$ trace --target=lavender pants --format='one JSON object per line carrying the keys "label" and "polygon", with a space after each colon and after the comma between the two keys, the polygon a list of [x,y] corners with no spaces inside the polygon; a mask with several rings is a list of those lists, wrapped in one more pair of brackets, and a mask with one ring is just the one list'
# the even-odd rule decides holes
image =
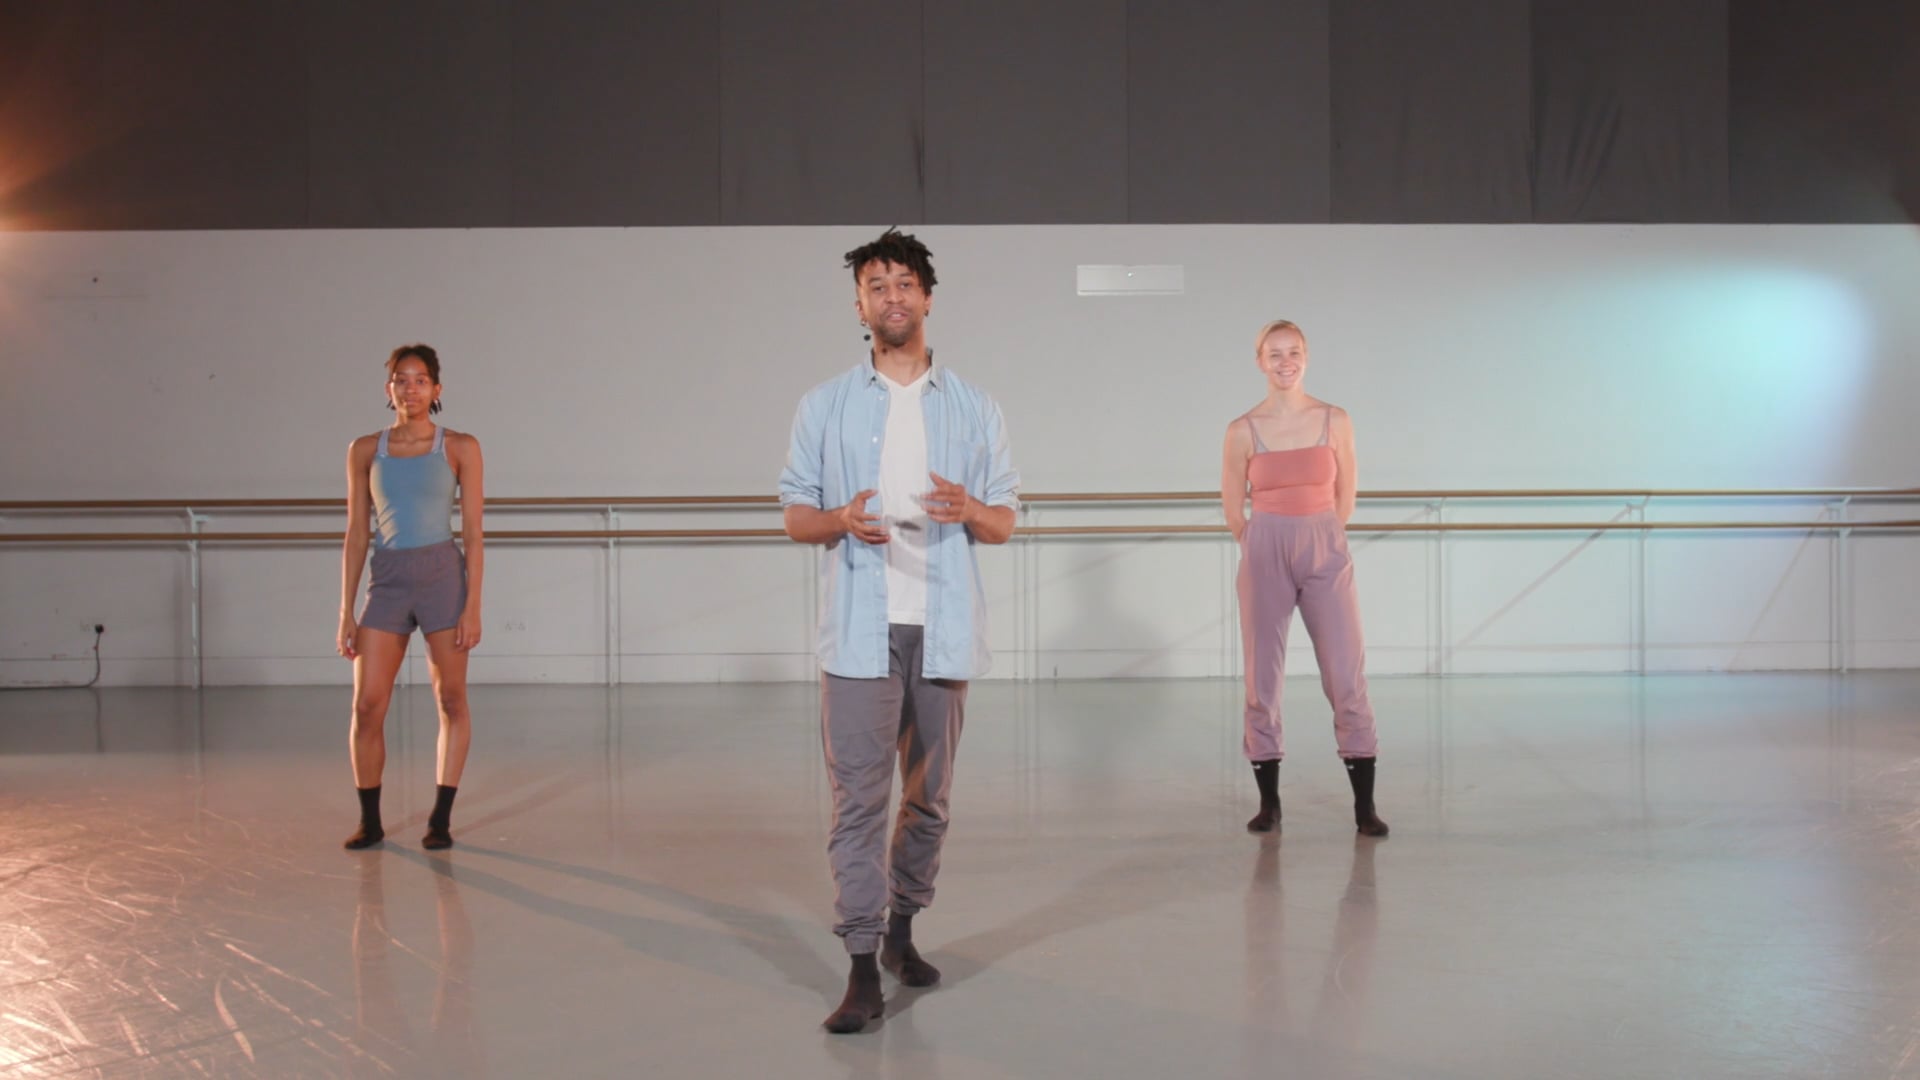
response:
{"label": "lavender pants", "polygon": [[1364,647],[1351,559],[1343,526],[1333,511],[1298,516],[1255,512],[1242,536],[1238,585],[1245,663],[1246,691],[1244,749],[1250,761],[1280,760],[1285,756],[1280,707],[1287,637],[1294,610],[1298,607],[1314,647],[1324,691],[1333,709],[1338,752],[1343,759],[1377,756],[1375,723],[1364,676]]}

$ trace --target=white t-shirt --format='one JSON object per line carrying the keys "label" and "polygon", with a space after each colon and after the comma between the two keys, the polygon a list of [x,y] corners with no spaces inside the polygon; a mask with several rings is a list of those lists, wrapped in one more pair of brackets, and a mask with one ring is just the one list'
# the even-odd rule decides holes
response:
{"label": "white t-shirt", "polygon": [[926,625],[928,545],[932,523],[922,501],[931,488],[922,396],[929,382],[930,369],[908,386],[898,385],[884,375],[880,376],[890,395],[879,472],[879,498],[890,536],[886,549],[888,614],[889,623]]}

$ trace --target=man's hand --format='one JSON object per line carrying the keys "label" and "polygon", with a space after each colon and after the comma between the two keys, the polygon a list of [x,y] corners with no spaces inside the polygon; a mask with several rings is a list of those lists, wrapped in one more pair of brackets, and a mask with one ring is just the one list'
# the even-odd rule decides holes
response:
{"label": "man's hand", "polygon": [[890,537],[881,518],[864,512],[866,501],[877,493],[873,490],[865,490],[855,495],[850,502],[835,512],[835,518],[846,534],[869,544],[885,544]]}
{"label": "man's hand", "polygon": [[967,493],[963,485],[946,480],[936,473],[929,473],[935,487],[923,499],[929,517],[937,523],[966,525],[972,522],[978,502]]}

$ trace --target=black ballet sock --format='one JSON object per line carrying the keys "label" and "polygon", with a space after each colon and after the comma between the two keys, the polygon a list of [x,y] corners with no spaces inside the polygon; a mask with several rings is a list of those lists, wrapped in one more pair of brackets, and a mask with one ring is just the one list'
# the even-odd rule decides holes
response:
{"label": "black ballet sock", "polygon": [[830,1033],[841,1034],[856,1033],[864,1029],[869,1021],[880,1018],[885,1008],[879,973],[874,953],[853,954],[846,993],[840,1005],[826,1020],[823,1025]]}
{"label": "black ballet sock", "polygon": [[1386,837],[1389,833],[1388,825],[1377,815],[1373,801],[1376,759],[1371,757],[1345,759],[1345,765],[1353,791],[1356,826],[1360,834],[1371,837]]}
{"label": "black ballet sock", "polygon": [[911,929],[912,915],[893,912],[890,916],[880,955],[880,964],[895,975],[905,985],[911,987],[925,987],[935,985],[940,979],[940,971],[920,955],[912,942]]}
{"label": "black ballet sock", "polygon": [[890,911],[888,918],[886,937],[905,943],[911,943],[912,938],[911,927],[913,915]]}
{"label": "black ballet sock", "polygon": [[452,846],[453,842],[450,832],[450,819],[452,806],[457,790],[455,786],[437,785],[435,806],[428,819],[427,830],[422,842],[423,847],[430,849],[444,849]]}
{"label": "black ballet sock", "polygon": [[1280,761],[1276,759],[1251,763],[1260,799],[1259,811],[1247,824],[1248,831],[1259,833],[1274,831],[1281,821],[1281,806],[1278,791],[1278,781]]}
{"label": "black ballet sock", "polygon": [[359,850],[379,843],[385,838],[381,821],[380,804],[381,786],[377,785],[369,788],[356,788],[361,810],[360,828],[342,845],[349,850]]}

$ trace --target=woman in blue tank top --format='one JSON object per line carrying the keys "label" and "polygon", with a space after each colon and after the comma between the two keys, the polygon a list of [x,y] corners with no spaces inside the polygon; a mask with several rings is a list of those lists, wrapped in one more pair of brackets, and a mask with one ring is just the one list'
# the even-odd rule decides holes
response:
{"label": "woman in blue tank top", "polygon": [[[414,628],[425,636],[440,720],[437,767],[438,790],[422,846],[433,849],[451,847],[450,812],[472,738],[467,689],[468,656],[481,637],[483,467],[480,443],[473,436],[443,429],[430,418],[441,410],[440,360],[429,345],[407,345],[395,350],[387,362],[387,405],[397,413],[393,424],[376,435],[361,436],[350,445],[347,464],[349,521],[344,544],[338,652],[355,663],[350,756],[361,808],[361,828],[344,843],[349,850],[370,847],[384,838],[379,805],[385,754],[384,724],[394,683]],[[372,546],[370,583],[357,619],[353,607]],[[461,538],[455,544],[451,524],[456,488],[460,494]]]}

